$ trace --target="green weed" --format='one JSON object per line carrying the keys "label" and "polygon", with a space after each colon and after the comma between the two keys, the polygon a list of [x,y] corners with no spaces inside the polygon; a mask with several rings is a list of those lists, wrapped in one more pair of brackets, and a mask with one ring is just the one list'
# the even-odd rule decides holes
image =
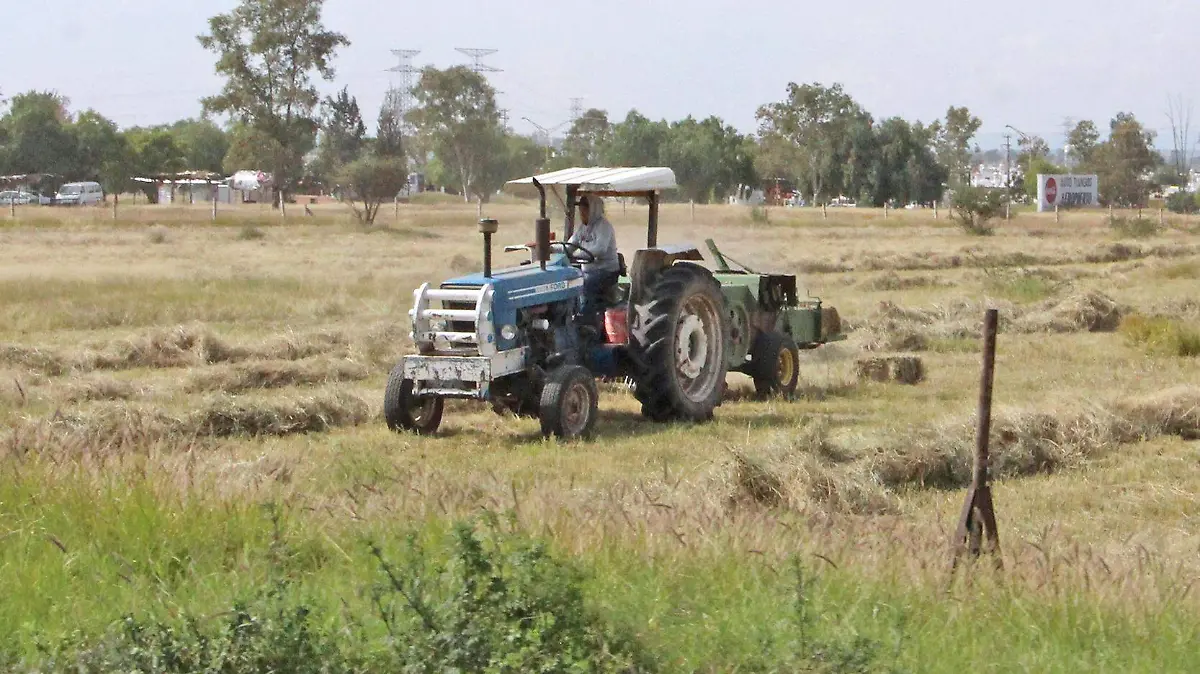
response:
{"label": "green weed", "polygon": [[1133,314],[1125,317],[1120,324],[1119,331],[1129,343],[1145,348],[1149,353],[1183,357],[1194,357],[1200,355],[1200,330],[1172,319],[1159,316],[1146,316],[1139,314]]}

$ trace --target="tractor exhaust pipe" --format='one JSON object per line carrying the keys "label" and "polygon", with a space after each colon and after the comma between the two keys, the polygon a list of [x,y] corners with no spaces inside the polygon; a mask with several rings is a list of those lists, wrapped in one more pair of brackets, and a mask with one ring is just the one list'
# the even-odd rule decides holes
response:
{"label": "tractor exhaust pipe", "polygon": [[483,276],[487,278],[492,278],[492,235],[498,231],[498,221],[490,218],[486,218],[479,221],[479,230],[483,235],[484,242],[483,259]]}
{"label": "tractor exhaust pipe", "polygon": [[546,264],[549,258],[550,236],[550,221],[547,216],[546,209],[545,187],[533,177],[532,181],[539,193],[539,217],[535,221],[535,241],[537,252],[537,259],[542,270],[546,270]]}

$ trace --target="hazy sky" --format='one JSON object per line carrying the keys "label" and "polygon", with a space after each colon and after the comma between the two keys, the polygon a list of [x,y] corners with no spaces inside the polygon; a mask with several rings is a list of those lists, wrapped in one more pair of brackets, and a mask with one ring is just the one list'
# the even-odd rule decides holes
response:
{"label": "hazy sky", "polygon": [[[942,116],[949,105],[966,105],[985,122],[979,143],[993,148],[1007,123],[1060,145],[1064,117],[1094,119],[1103,130],[1114,113],[1127,109],[1161,133],[1160,146],[1170,145],[1165,99],[1169,93],[1197,95],[1200,5],[1196,0],[999,0],[992,2],[953,0],[851,0],[818,2],[693,0],[687,2],[484,0],[441,2],[386,2],[378,0],[326,0],[325,23],[352,41],[336,58],[337,82],[321,86],[328,91],[348,84],[372,123],[396,62],[390,49],[420,49],[414,64],[444,67],[468,61],[455,47],[497,48],[485,62],[504,71],[490,75],[516,131],[533,132],[523,116],[549,128],[569,119],[571,97],[582,97],[584,106],[604,108],[615,121],[635,107],[651,118],[718,115],[744,131],[754,131],[756,106],[784,97],[787,82],[841,82],[876,118],[895,115],[926,121]],[[34,88],[55,90],[71,99],[73,109],[95,108],[124,126],[160,123],[199,114],[198,97],[218,91],[221,83],[212,70],[214,56],[200,48],[195,36],[207,30],[207,17],[234,7],[237,0],[38,0],[4,0],[0,90],[6,95]]]}

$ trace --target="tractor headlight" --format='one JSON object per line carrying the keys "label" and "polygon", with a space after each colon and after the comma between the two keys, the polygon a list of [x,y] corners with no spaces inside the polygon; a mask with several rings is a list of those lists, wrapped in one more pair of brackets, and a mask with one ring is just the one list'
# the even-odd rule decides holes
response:
{"label": "tractor headlight", "polygon": [[503,339],[510,341],[515,339],[517,335],[516,327],[512,325],[503,325],[500,331],[500,334]]}

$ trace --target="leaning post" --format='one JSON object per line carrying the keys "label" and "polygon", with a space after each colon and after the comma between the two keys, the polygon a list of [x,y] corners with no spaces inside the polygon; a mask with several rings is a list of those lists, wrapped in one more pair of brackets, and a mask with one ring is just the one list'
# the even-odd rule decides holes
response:
{"label": "leaning post", "polygon": [[983,543],[986,538],[987,547],[986,551],[994,555],[997,568],[1001,566],[1000,549],[989,475],[989,436],[990,432],[998,311],[994,309],[988,309],[985,315],[983,334],[983,356],[980,393],[977,420],[975,452],[971,483],[967,493],[954,538],[954,568],[963,552],[969,552],[974,558],[984,551]]}

